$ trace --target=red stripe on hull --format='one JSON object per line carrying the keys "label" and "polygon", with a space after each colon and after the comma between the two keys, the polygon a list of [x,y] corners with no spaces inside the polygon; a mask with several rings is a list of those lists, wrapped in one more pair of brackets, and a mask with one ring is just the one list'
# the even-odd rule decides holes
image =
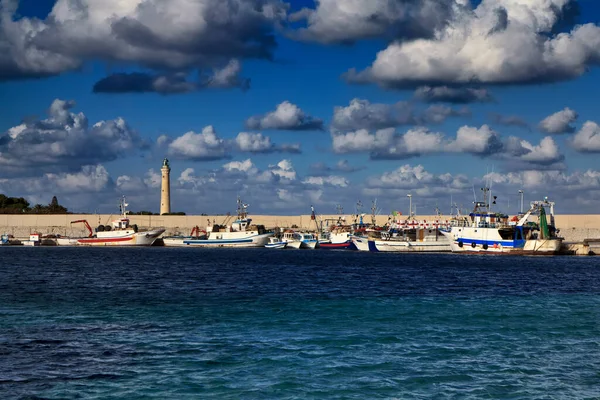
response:
{"label": "red stripe on hull", "polygon": [[348,248],[350,245],[350,243],[346,243],[332,244],[329,243],[325,244],[319,243],[319,247],[326,249]]}

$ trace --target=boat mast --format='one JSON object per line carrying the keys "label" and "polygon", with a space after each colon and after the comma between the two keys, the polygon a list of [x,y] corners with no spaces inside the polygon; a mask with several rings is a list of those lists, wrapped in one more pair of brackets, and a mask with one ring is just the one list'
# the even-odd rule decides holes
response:
{"label": "boat mast", "polygon": [[237,202],[237,208],[238,220],[242,220],[247,218],[248,214],[247,209],[249,206],[249,204],[244,204],[241,199],[238,195]]}

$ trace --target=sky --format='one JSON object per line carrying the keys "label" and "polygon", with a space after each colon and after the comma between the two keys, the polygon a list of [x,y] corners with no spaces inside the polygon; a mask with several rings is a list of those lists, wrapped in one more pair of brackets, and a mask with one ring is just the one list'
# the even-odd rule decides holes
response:
{"label": "sky", "polygon": [[309,214],[311,205],[320,214],[369,212],[374,203],[379,214],[409,213],[410,198],[416,215],[449,214],[454,207],[468,212],[485,187],[491,187],[498,211],[514,214],[520,211],[520,190],[526,203],[547,198],[555,203],[558,214],[598,213],[600,202],[600,2],[593,0],[102,0],[0,0],[0,193],[28,199],[31,204],[48,204],[54,196],[73,213],[117,213],[119,198],[125,195],[132,211],[160,211],[160,168],[165,157],[171,164],[171,208],[173,212],[220,214],[235,211],[237,195],[250,205],[249,214],[278,215]]}

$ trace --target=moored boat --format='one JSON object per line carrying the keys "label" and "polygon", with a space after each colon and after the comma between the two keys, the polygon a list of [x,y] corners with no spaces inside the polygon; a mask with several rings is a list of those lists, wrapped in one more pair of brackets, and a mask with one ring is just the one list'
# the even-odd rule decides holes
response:
{"label": "moored boat", "polygon": [[281,241],[279,238],[275,237],[270,237],[269,239],[269,243],[265,244],[265,248],[274,249],[284,249],[286,248],[288,243],[286,242]]}
{"label": "moored boat", "polygon": [[110,225],[99,225],[94,232],[86,219],[74,221],[70,223],[83,223],[89,233],[88,237],[60,237],[56,239],[57,244],[61,246],[151,246],[165,230],[164,228],[157,228],[144,231],[140,231],[136,224],[131,225],[128,217],[126,208],[128,205],[122,197],[120,204],[120,209],[121,217],[112,221]]}
{"label": "moored boat", "polygon": [[192,230],[189,235],[175,235],[162,237],[160,240],[162,241],[162,245],[168,247],[174,247],[189,246],[188,242],[191,240],[204,240],[208,238],[206,231],[201,229],[196,225]]}
{"label": "moored boat", "polygon": [[[475,203],[475,209],[467,216],[458,216],[452,219],[450,229],[441,231],[449,239],[452,252],[464,253],[515,254],[547,255],[556,254],[560,251],[563,239],[557,236],[558,232],[554,225],[554,202],[550,202],[546,199],[532,202],[531,207],[523,216],[510,219],[508,215],[490,211],[487,195],[489,189],[484,188],[484,201]],[[539,224],[527,221],[533,215],[539,215]],[[546,207],[550,207],[550,225],[547,221]]]}
{"label": "moored boat", "polygon": [[229,225],[225,223],[221,224],[209,223],[206,229],[207,233],[207,238],[189,239],[184,239],[182,243],[185,245],[203,247],[263,247],[269,242],[269,238],[273,236],[273,232],[268,232],[264,226],[252,224],[252,219],[248,217],[247,209],[249,205],[243,203],[238,196],[237,203],[237,219]]}
{"label": "moored boat", "polygon": [[302,244],[302,242],[300,234],[291,230],[288,230],[284,231],[282,236],[281,241],[286,243],[287,244],[286,248],[300,249]]}

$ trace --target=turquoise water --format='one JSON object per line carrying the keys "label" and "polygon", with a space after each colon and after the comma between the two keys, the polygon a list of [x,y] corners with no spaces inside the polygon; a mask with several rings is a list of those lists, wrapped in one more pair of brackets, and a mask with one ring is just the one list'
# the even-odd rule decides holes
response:
{"label": "turquoise water", "polygon": [[597,258],[557,257],[488,257],[445,254],[394,255],[336,251],[164,249],[1,248],[0,253],[0,399],[189,399],[204,398],[229,399],[584,399],[600,398],[600,282]]}

